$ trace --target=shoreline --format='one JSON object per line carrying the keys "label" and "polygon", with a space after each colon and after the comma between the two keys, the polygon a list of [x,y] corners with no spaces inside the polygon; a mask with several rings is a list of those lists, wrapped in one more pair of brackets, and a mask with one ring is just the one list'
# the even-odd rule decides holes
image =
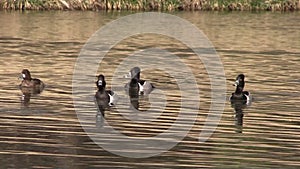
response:
{"label": "shoreline", "polygon": [[16,1],[8,0],[3,0],[0,4],[0,10],[78,10],[85,11],[83,10],[100,11],[166,11],[300,11],[300,0],[50,0],[14,0]]}

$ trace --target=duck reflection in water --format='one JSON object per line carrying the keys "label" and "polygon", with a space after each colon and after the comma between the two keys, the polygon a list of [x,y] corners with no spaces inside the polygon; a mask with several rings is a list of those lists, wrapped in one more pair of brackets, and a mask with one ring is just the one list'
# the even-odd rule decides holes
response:
{"label": "duck reflection in water", "polygon": [[233,92],[230,98],[231,104],[231,105],[234,109],[235,117],[235,124],[237,129],[236,132],[238,133],[242,133],[243,129],[243,120],[244,114],[243,109],[244,109],[248,106],[250,106],[252,101],[252,97],[248,91],[243,91],[245,84],[245,80],[244,82],[245,77],[244,74],[241,74],[237,76],[235,83],[236,89],[234,93]]}
{"label": "duck reflection in water", "polygon": [[29,107],[30,103],[31,95],[31,93],[23,90],[21,90],[22,92],[21,101],[21,105],[24,109],[25,108]]}
{"label": "duck reflection in water", "polygon": [[234,108],[234,112],[236,131],[238,133],[242,133],[243,131],[243,119],[244,115],[243,108],[244,110],[247,106],[244,101],[231,101],[231,107]]}
{"label": "duck reflection in water", "polygon": [[98,111],[96,115],[96,127],[98,128],[102,128],[103,126],[104,117],[105,113],[105,108],[103,106],[99,105],[98,106]]}
{"label": "duck reflection in water", "polygon": [[23,80],[19,86],[19,87],[23,95],[22,94],[21,100],[22,106],[27,107],[29,106],[31,96],[34,95],[40,94],[44,89],[45,87],[45,85],[40,79],[32,78],[29,70],[27,69],[23,69],[20,76],[18,77]]}
{"label": "duck reflection in water", "polygon": [[96,93],[95,94],[95,100],[96,104],[98,107],[98,111],[96,115],[96,126],[98,127],[102,127],[103,125],[103,119],[105,116],[105,109],[109,108],[115,105],[117,100],[117,96],[114,92],[110,90],[106,90],[106,83],[104,75],[100,74],[96,82],[97,89],[98,89]]}
{"label": "duck reflection in water", "polygon": [[137,110],[139,109],[139,95],[137,90],[130,88],[129,87],[128,94],[130,98],[130,106],[131,110],[133,108]]}
{"label": "duck reflection in water", "polygon": [[130,98],[131,108],[138,110],[139,106],[139,97],[143,95],[147,95],[151,93],[151,91],[155,88],[152,83],[148,82],[150,81],[142,80],[140,78],[140,73],[141,71],[139,67],[135,67],[131,69],[126,77],[128,77],[132,80],[125,85],[125,90],[127,91]]}

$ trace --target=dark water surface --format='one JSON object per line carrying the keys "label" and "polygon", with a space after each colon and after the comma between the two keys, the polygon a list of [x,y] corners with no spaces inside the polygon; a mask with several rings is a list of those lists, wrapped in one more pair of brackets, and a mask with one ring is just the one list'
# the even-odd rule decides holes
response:
{"label": "dark water surface", "polygon": [[[227,98],[234,90],[234,79],[240,72],[246,75],[246,90],[250,91],[255,99],[250,106],[235,110],[227,100],[225,108],[218,126],[212,136],[204,143],[197,141],[211,105],[209,78],[204,66],[195,54],[184,45],[174,39],[158,35],[139,35],[125,39],[114,47],[101,62],[98,71],[106,75],[107,86],[110,87],[116,69],[126,56],[142,49],[158,47],[176,54],[191,70],[195,76],[200,95],[200,107],[194,124],[184,139],[171,149],[153,157],[138,159],[119,156],[105,150],[92,141],[81,126],[74,109],[72,91],[72,79],[75,63],[81,49],[92,34],[107,23],[130,13],[122,12],[109,13],[95,12],[6,12],[0,11],[0,46],[0,160],[1,168],[125,168],[159,168],[215,167],[220,168],[300,168],[300,162],[300,74],[299,70],[300,60],[300,13],[259,13],[237,12],[230,13],[210,12],[182,12],[174,14],[196,25],[205,34],[215,47],[223,63],[227,82]],[[162,99],[167,103],[162,111],[160,106],[152,107],[153,112],[146,111],[151,106],[147,97],[139,99],[139,112],[126,111],[128,116],[146,117],[148,112],[159,118],[144,123],[132,122],[118,113],[123,108],[118,106],[105,111],[105,118],[109,124],[128,136],[149,137],[165,132],[175,121],[182,106],[186,106],[189,110],[189,105],[181,105],[181,94],[175,78],[162,71],[155,69],[151,71],[142,71],[142,77],[151,80],[156,86],[156,91],[163,92],[164,96],[156,95],[150,96],[151,102],[160,103]],[[46,89],[39,95],[31,95],[29,103],[22,101],[22,94],[18,87],[18,76],[23,68],[30,68],[33,77],[38,77],[46,83]],[[95,111],[87,110],[95,120],[90,126],[99,127]],[[118,76],[122,87],[128,79]],[[113,142],[115,138],[109,134],[104,137]],[[120,88],[119,95],[126,96],[125,92]],[[123,151],[136,151],[132,148]],[[165,65],[157,60],[158,64]],[[119,144],[124,144],[120,139]]]}

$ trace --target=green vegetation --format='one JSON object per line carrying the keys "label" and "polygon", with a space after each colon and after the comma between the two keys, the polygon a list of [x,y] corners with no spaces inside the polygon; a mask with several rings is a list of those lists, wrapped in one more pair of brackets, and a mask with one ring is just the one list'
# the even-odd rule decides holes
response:
{"label": "green vegetation", "polygon": [[289,11],[300,10],[300,0],[0,0],[0,9],[17,10],[143,10],[147,11],[156,10],[158,11],[185,10],[246,10],[250,11],[255,10],[283,11]]}

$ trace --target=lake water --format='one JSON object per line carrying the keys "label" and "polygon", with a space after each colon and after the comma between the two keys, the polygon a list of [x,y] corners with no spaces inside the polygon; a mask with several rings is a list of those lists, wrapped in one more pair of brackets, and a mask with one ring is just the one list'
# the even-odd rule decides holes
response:
{"label": "lake water", "polygon": [[[289,13],[211,12],[180,12],[171,14],[187,20],[203,31],[216,50],[224,67],[227,99],[235,89],[232,85],[237,75],[243,72],[246,76],[246,89],[254,96],[251,105],[234,108],[227,100],[215,131],[206,142],[199,142],[199,137],[212,104],[210,79],[204,65],[194,52],[181,42],[162,35],[149,34],[132,36],[121,41],[113,47],[100,63],[97,58],[88,60],[97,64],[97,73],[88,75],[93,81],[98,73],[105,73],[108,88],[114,87],[120,98],[119,104],[105,111],[105,124],[95,108],[87,107],[85,112],[92,121],[83,122],[75,109],[74,93],[78,96],[93,98],[91,94],[86,97],[84,89],[93,89],[91,93],[97,91],[94,82],[87,86],[82,86],[82,91],[72,91],[74,69],[81,50],[90,37],[99,29],[109,22],[133,13],[125,12],[69,12],[65,11],[23,12],[8,12],[0,11],[0,20],[2,24],[0,28],[0,126],[0,160],[1,168],[117,168],[189,168],[204,167],[227,168],[299,168],[300,164],[300,74],[299,70],[300,60],[300,12]],[[127,108],[126,101],[127,96],[122,87],[129,81],[123,75],[129,71],[130,62],[140,64],[133,59],[125,63],[127,57],[142,51],[158,47],[175,55],[192,73],[194,80],[179,72],[176,76],[156,68],[162,67],[175,72],[186,67],[177,67],[160,59],[160,53],[155,55],[148,61],[156,67],[143,69],[141,73],[142,78],[150,80],[157,88],[148,96],[138,98],[139,112]],[[165,132],[177,122],[182,106],[187,111],[180,126],[158,143],[175,144],[170,149],[147,158],[130,158],[129,156],[139,151],[139,144],[127,146],[128,140],[122,140],[107,132],[108,124],[125,135],[145,140]],[[20,84],[19,75],[23,68],[29,68],[33,77],[39,78],[47,84],[42,94],[31,95],[29,101],[22,100],[22,93],[17,86]],[[181,86],[177,83],[193,80],[198,90],[200,96],[181,105],[183,99],[181,89],[191,92],[192,86]],[[140,154],[159,150],[159,144],[155,144]],[[98,143],[90,136],[100,134],[102,142]],[[185,132],[183,140],[175,140],[172,135],[180,135]],[[184,131],[191,121],[195,122],[188,131]],[[95,104],[87,99],[82,106]],[[86,127],[93,130],[91,134],[84,131]],[[104,148],[108,144],[115,151]],[[113,29],[111,36],[119,35]],[[193,109],[197,104],[201,106],[197,109]],[[126,153],[125,157],[119,154]]]}

